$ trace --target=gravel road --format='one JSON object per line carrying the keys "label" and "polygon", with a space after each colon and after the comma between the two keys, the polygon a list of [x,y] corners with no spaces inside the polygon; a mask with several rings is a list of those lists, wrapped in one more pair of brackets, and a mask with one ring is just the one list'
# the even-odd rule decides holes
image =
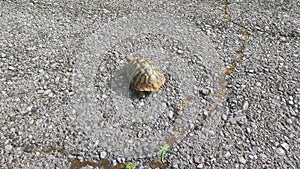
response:
{"label": "gravel road", "polygon": [[[300,70],[299,44],[300,36],[300,1],[253,1],[232,0],[227,2],[221,1],[141,1],[129,0],[100,2],[79,0],[69,1],[25,1],[0,1],[0,168],[66,168],[75,169],[84,168],[123,169],[128,162],[134,163],[138,169],[159,168],[293,168],[300,168]],[[161,68],[166,77],[166,83],[159,91],[151,93],[144,99],[139,99],[125,78],[123,69],[128,55],[150,58]],[[165,153],[165,159],[156,155],[166,144],[173,153]]]}

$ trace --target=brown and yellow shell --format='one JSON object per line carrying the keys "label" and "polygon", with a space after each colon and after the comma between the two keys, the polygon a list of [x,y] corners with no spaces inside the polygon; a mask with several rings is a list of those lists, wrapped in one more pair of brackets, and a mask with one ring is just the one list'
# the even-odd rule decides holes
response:
{"label": "brown and yellow shell", "polygon": [[165,82],[165,78],[160,68],[155,65],[151,60],[144,58],[136,58],[128,55],[127,59],[128,63],[125,68],[127,78],[133,87],[136,91],[157,91]]}

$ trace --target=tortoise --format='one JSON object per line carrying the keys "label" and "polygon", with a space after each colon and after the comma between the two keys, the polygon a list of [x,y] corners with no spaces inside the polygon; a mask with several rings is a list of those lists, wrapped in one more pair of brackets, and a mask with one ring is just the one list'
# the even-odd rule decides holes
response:
{"label": "tortoise", "polygon": [[150,59],[144,58],[137,58],[132,56],[128,56],[126,59],[128,63],[125,67],[125,70],[126,76],[131,85],[139,94],[140,98],[144,98],[145,97],[145,93],[143,92],[151,92],[159,90],[160,87],[164,84],[166,79],[165,78],[163,73],[159,67],[154,64]]}

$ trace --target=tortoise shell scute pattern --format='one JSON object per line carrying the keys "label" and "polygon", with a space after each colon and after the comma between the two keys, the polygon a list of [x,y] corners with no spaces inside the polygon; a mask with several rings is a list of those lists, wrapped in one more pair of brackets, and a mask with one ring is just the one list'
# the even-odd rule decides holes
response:
{"label": "tortoise shell scute pattern", "polygon": [[134,58],[136,57],[128,56],[127,59],[128,63],[125,68],[127,78],[133,87],[136,91],[157,91],[165,82],[165,78],[160,68],[155,65],[151,60],[144,58]]}

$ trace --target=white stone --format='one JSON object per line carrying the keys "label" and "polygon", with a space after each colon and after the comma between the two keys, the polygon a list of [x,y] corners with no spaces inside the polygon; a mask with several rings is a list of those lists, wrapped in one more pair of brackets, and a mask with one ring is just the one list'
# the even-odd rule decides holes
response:
{"label": "white stone", "polygon": [[228,118],[229,117],[225,114],[222,114],[222,119],[226,121]]}
{"label": "white stone", "polygon": [[108,154],[104,151],[103,150],[100,154],[100,156],[103,160],[106,156]]}
{"label": "white stone", "polygon": [[288,103],[288,104],[293,105],[294,104],[293,100],[289,100]]}
{"label": "white stone", "polygon": [[291,119],[287,119],[287,122],[288,124],[292,124],[293,123]]}
{"label": "white stone", "polygon": [[262,83],[258,82],[255,83],[257,87],[261,87],[262,85]]}
{"label": "white stone", "polygon": [[179,49],[177,52],[179,53],[177,54],[182,54],[183,52],[184,51]]}
{"label": "white stone", "polygon": [[8,69],[13,71],[17,69],[16,68],[12,66],[9,66]]}
{"label": "white stone", "polygon": [[277,148],[276,151],[277,154],[280,155],[285,155],[285,153],[284,149],[280,148]]}
{"label": "white stone", "polygon": [[229,158],[231,155],[230,151],[229,153],[228,151],[224,156],[226,157],[224,158]]}
{"label": "white stone", "polygon": [[260,154],[260,158],[264,160],[268,157],[264,154]]}
{"label": "white stone", "polygon": [[203,164],[199,164],[198,166],[197,164],[197,169],[202,169],[203,168]]}
{"label": "white stone", "polygon": [[257,156],[255,155],[249,155],[249,158],[253,160],[256,160],[257,158]]}
{"label": "white stone", "polygon": [[243,109],[244,111],[248,109],[249,107],[249,102],[247,101],[245,101],[243,105]]}
{"label": "white stone", "polygon": [[285,142],[284,141],[281,145],[285,150],[289,150],[289,145]]}
{"label": "white stone", "polygon": [[6,145],[5,148],[5,150],[10,151],[12,150],[13,146],[11,145]]}
{"label": "white stone", "polygon": [[145,104],[142,100],[139,104],[140,106],[144,106]]}
{"label": "white stone", "polygon": [[244,157],[240,157],[239,160],[240,163],[245,164],[246,164],[247,161],[246,160]]}

